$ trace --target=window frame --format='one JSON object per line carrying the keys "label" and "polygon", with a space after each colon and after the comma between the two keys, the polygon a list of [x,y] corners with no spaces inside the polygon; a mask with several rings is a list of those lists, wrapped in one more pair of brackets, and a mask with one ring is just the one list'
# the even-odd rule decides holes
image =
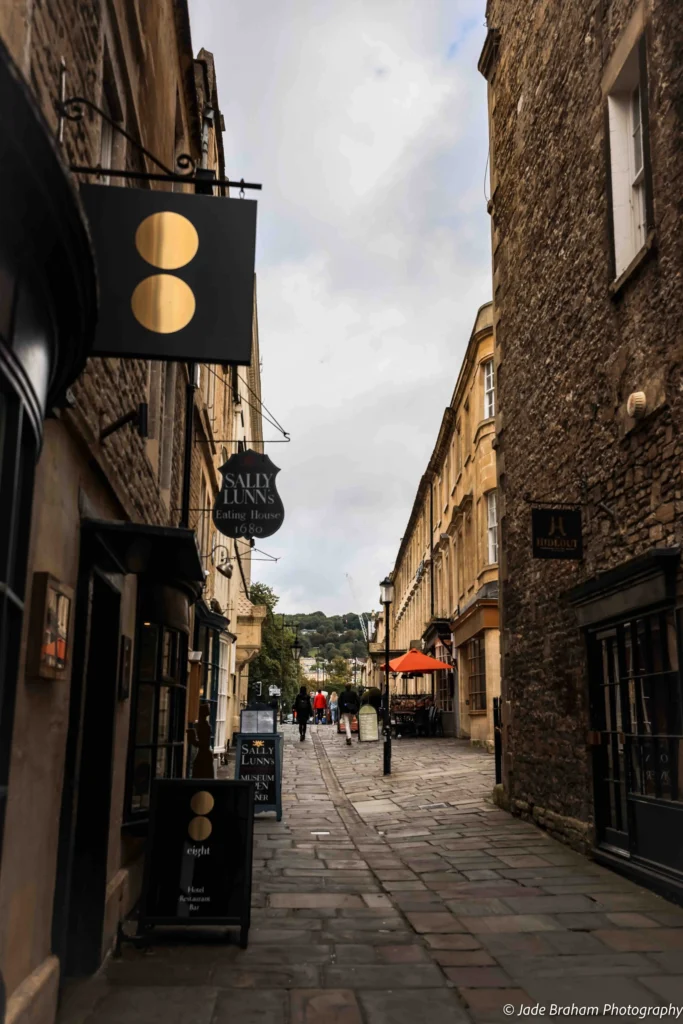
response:
{"label": "window frame", "polygon": [[[612,291],[638,266],[651,245],[651,233],[654,229],[653,187],[650,147],[646,33],[642,31],[607,82],[603,83],[605,135],[605,153],[607,176],[607,203],[609,227]],[[637,91],[639,98],[639,126],[635,124],[633,99]],[[637,168],[635,137],[638,128],[640,132],[640,166]]]}
{"label": "window frame", "polygon": [[469,712],[486,712],[487,708],[486,667],[485,634],[479,634],[469,640],[467,653],[468,659],[468,686]]}
{"label": "window frame", "polygon": [[495,417],[496,396],[495,395],[495,370],[493,356],[482,363],[484,386],[484,418],[489,419]]}
{"label": "window frame", "polygon": [[[187,659],[187,635],[162,623],[139,621],[136,634],[135,671],[131,705],[128,764],[123,826],[145,822],[149,819],[152,783],[155,778],[183,778],[185,742],[185,716],[187,681],[186,665]],[[136,756],[140,750],[149,750],[149,775],[146,806],[144,802],[145,793],[135,793],[135,779],[136,765],[145,763]],[[149,687],[152,695],[149,741],[140,742],[141,705],[142,687]],[[147,673],[144,658],[144,633],[147,629],[156,631],[156,640],[151,673]],[[160,741],[159,737],[161,716],[160,711],[167,711],[168,727],[166,736]],[[164,774],[159,773],[159,751],[163,748],[166,752],[166,769]],[[162,691],[166,691],[167,704],[165,708],[161,705]],[[140,796],[140,804],[134,807],[135,796]],[[167,637],[172,642],[169,648],[166,643]],[[165,665],[167,651],[170,657]]]}
{"label": "window frame", "polygon": [[214,750],[220,753],[228,750],[228,732],[227,728],[230,696],[228,683],[230,663],[230,643],[223,635],[218,636],[218,666],[216,726],[214,736]]}
{"label": "window frame", "polygon": [[[499,553],[498,546],[498,515],[497,490],[495,488],[487,492],[486,497],[487,521],[487,549],[488,565],[497,565]],[[493,523],[492,520],[492,510],[493,512]]]}

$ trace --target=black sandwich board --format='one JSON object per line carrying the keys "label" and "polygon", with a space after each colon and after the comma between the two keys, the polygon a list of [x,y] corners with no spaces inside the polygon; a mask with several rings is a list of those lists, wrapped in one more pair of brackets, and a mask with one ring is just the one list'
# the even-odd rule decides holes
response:
{"label": "black sandwich board", "polygon": [[235,735],[236,751],[235,778],[253,783],[255,788],[254,803],[254,813],[275,811],[279,822],[282,817],[282,803],[281,796],[283,751],[282,746],[283,738],[281,734],[266,733],[256,734],[240,734]]}
{"label": "black sandwich board", "polygon": [[246,949],[250,924],[254,807],[254,784],[244,781],[201,779],[156,779],[153,784],[138,935],[144,936],[153,926],[240,926],[240,946]]}

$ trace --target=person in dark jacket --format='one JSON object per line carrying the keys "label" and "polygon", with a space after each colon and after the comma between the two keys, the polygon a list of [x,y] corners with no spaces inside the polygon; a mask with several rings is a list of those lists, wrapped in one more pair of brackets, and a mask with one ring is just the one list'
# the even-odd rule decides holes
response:
{"label": "person in dark jacket", "polygon": [[357,715],[360,705],[358,695],[355,691],[351,689],[351,684],[347,683],[338,700],[339,715],[344,721],[346,732],[346,741],[347,745],[351,745],[351,725],[353,716]]}
{"label": "person in dark jacket", "polygon": [[368,703],[379,715],[382,703],[382,691],[377,687],[373,687],[364,692],[363,699],[364,703]]}
{"label": "person in dark jacket", "polygon": [[305,741],[307,721],[313,716],[313,711],[308,693],[305,686],[301,686],[299,693],[296,698],[293,707],[299,727],[300,741]]}

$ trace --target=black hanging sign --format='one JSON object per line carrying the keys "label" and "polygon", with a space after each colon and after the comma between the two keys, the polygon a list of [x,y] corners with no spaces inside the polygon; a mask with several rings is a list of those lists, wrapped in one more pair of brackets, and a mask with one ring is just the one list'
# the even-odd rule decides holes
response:
{"label": "black hanging sign", "polygon": [[272,535],[281,527],[284,520],[284,508],[276,487],[275,478],[279,470],[267,455],[249,449],[232,455],[220,469],[223,476],[223,485],[217,497],[213,513],[213,521],[218,531],[231,538],[263,538]]}
{"label": "black hanging sign", "polygon": [[96,257],[101,310],[91,355],[244,365],[251,364],[256,224],[256,201],[143,189],[84,184],[79,188],[88,219]]}
{"label": "black hanging sign", "polygon": [[581,511],[577,508],[533,508],[532,513],[532,536],[533,554],[534,558],[581,560],[583,555]]}
{"label": "black hanging sign", "polygon": [[278,734],[239,734],[235,737],[236,747],[236,761],[235,774],[237,779],[251,782],[255,785],[254,807],[255,813],[263,811],[276,811],[278,822],[282,816],[281,796],[282,736]]}
{"label": "black hanging sign", "polygon": [[241,928],[240,945],[246,947],[250,922],[254,800],[254,786],[244,781],[201,779],[156,779],[153,784],[139,930],[143,934],[155,925],[235,925]]}

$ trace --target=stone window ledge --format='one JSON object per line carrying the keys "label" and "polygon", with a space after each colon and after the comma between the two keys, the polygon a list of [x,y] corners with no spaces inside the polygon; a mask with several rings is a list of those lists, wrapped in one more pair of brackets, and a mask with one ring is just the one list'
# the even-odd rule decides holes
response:
{"label": "stone window ledge", "polygon": [[477,710],[468,710],[469,717],[482,717],[487,715],[488,711],[485,709],[481,709]]}
{"label": "stone window ledge", "polygon": [[646,261],[652,252],[656,251],[656,230],[651,230],[648,234],[645,243],[622,273],[609,285],[609,293],[613,299],[620,295],[625,285],[636,275],[640,268]]}

